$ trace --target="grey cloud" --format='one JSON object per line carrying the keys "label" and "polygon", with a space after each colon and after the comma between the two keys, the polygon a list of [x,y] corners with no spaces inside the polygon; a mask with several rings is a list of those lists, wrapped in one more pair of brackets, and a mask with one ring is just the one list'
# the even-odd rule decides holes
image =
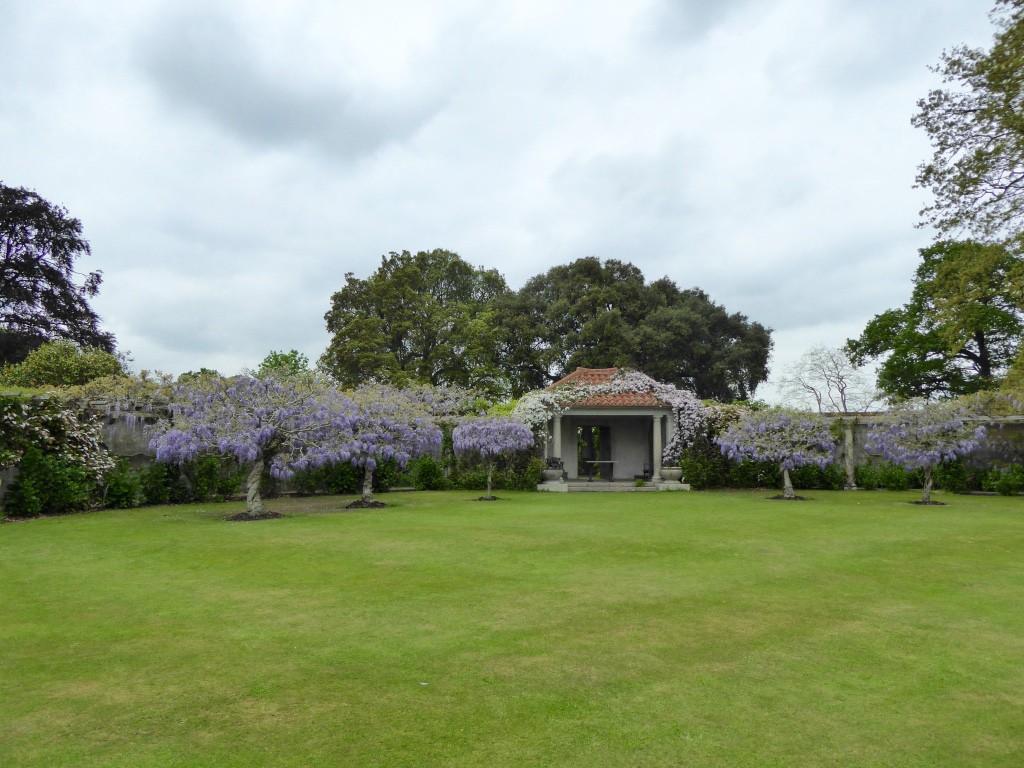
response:
{"label": "grey cloud", "polygon": [[654,38],[667,42],[687,42],[702,37],[712,30],[726,22],[733,14],[751,5],[751,0],[719,0],[713,3],[706,0],[660,0],[652,6],[646,18],[647,33]]}
{"label": "grey cloud", "polygon": [[351,159],[370,154],[380,147],[413,134],[436,111],[437,103],[419,95],[404,98],[396,94],[361,93],[340,83],[330,86],[309,84],[301,70],[268,69],[230,21],[207,10],[163,19],[138,53],[142,68],[160,93],[173,107],[191,111],[250,143],[261,145],[308,145],[336,158]]}
{"label": "grey cloud", "polygon": [[[809,89],[829,93],[833,99],[888,86],[899,80],[925,76],[926,69],[922,62],[937,63],[942,49],[973,39],[979,39],[978,32],[984,17],[968,5],[937,2],[933,4],[894,3],[889,0],[864,0],[858,3],[832,3],[829,15],[829,35],[806,42],[809,50],[802,53],[798,65],[792,51],[780,50],[769,68],[774,80],[787,82],[793,91]],[[943,29],[948,29],[951,17],[960,17],[964,38],[940,42]],[[806,66],[816,57],[816,66]]]}

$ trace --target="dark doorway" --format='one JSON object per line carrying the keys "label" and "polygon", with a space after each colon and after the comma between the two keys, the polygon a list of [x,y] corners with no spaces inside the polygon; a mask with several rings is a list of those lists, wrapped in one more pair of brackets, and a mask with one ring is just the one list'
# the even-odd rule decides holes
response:
{"label": "dark doorway", "polygon": [[611,451],[610,430],[609,426],[585,426],[577,428],[578,452],[578,459],[577,476],[586,476],[591,479],[598,478],[609,481],[613,478],[613,464],[611,460]]}

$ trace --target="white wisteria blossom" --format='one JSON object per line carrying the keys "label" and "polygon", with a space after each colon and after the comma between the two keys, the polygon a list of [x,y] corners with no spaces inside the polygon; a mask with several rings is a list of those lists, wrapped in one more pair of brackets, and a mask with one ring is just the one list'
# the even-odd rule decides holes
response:
{"label": "white wisteria blossom", "polygon": [[678,464],[682,450],[692,443],[706,428],[707,410],[693,392],[679,389],[673,385],[660,382],[635,370],[619,369],[608,382],[600,383],[571,382],[528,393],[519,402],[511,415],[536,430],[542,428],[548,420],[562,413],[577,403],[592,396],[606,394],[612,395],[641,393],[653,395],[672,409],[675,430],[664,448],[662,460],[666,466]]}

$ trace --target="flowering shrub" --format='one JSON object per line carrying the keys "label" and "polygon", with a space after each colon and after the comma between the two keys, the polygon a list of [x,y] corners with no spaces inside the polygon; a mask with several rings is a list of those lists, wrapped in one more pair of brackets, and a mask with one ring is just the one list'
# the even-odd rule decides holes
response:
{"label": "flowering shrub", "polygon": [[28,515],[68,512],[83,508],[92,502],[105,477],[114,467],[114,461],[102,445],[100,425],[53,397],[32,398],[0,397],[0,466],[19,466],[21,473],[5,503],[5,513]]}
{"label": "flowering shrub", "polygon": [[953,402],[929,403],[921,401],[911,401],[890,412],[869,430],[865,449],[880,453],[890,462],[908,470],[921,469],[924,475],[922,503],[930,503],[934,469],[944,461],[953,461],[978,449],[986,437],[985,427],[979,424],[963,406]]}
{"label": "flowering shrub", "polygon": [[577,403],[595,395],[606,394],[610,395],[640,393],[651,394],[671,408],[676,429],[663,450],[663,463],[670,466],[678,465],[683,449],[692,443],[706,428],[707,410],[692,392],[681,390],[670,384],[661,383],[639,372],[624,369],[617,371],[610,382],[598,384],[572,383],[529,393],[519,401],[512,413],[513,417],[534,429],[542,428],[549,419],[562,413]]}
{"label": "flowering shrub", "polygon": [[492,488],[494,459],[502,455],[530,448],[534,443],[534,434],[528,426],[517,420],[500,418],[482,418],[464,421],[453,430],[453,444],[456,451],[478,455],[483,459],[487,469],[487,496],[492,497]]}
{"label": "flowering shrub", "polygon": [[724,455],[735,461],[772,461],[780,466],[783,476],[784,498],[795,498],[790,470],[810,464],[823,468],[832,462],[835,443],[828,424],[817,414],[779,409],[768,409],[757,411],[748,411],[715,440]]}

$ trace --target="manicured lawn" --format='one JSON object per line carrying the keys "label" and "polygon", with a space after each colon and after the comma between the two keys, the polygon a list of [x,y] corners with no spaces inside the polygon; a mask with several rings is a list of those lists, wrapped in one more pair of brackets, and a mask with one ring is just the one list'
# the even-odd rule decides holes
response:
{"label": "manicured lawn", "polygon": [[251,523],[223,522],[239,505],[169,507],[92,514],[0,525],[0,766],[474,766],[1024,766],[1024,498],[938,496],[948,507],[914,507],[915,494],[813,492],[805,503],[769,501],[765,492],[595,495],[503,494],[500,503],[474,502],[475,493],[391,494],[388,509],[343,513],[340,498],[272,503],[284,519]]}

